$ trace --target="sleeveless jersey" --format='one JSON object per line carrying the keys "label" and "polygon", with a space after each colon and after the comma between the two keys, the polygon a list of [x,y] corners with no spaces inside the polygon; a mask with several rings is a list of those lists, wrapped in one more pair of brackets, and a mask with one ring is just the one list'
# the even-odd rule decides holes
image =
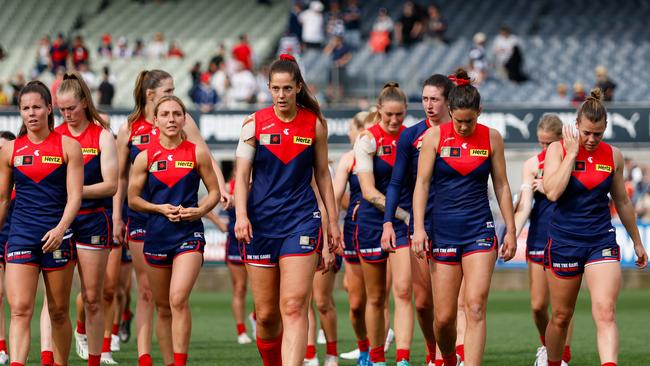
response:
{"label": "sleeveless jersey", "polygon": [[0,252],[4,253],[4,247],[8,239],[11,226],[11,216],[14,208],[15,194],[15,188],[11,194],[11,201],[5,218],[5,222],[0,231],[0,245],[2,245],[2,249],[0,249]]}
{"label": "sleeveless jersey", "polygon": [[[147,161],[148,173],[147,186],[149,194],[148,201],[154,204],[170,204],[175,206],[192,207],[198,207],[198,193],[200,178],[198,173],[195,152],[195,145],[186,140],[174,149],[167,149],[158,143],[147,148]],[[147,235],[144,242],[150,241],[158,247],[165,248],[174,247],[191,240],[203,240],[204,228],[201,220],[173,222],[169,221],[163,214],[150,214],[146,225]]]}
{"label": "sleeveless jersey", "polygon": [[[148,122],[142,117],[132,123],[128,144],[131,164],[134,162],[139,153],[148,149],[149,147],[157,145],[159,137],[159,133],[152,123]],[[146,222],[148,214],[131,210],[124,202],[127,207],[127,212],[129,217],[143,223]],[[143,199],[148,199],[147,187],[144,187],[142,194]]]}
{"label": "sleeveless jersey", "polygon": [[13,172],[16,194],[14,201],[14,208],[11,219],[12,221],[9,236],[9,242],[16,245],[41,246],[41,238],[58,224],[63,214],[67,199],[67,191],[66,182],[67,166],[65,162],[62,144],[62,135],[53,130],[44,141],[38,144],[32,143],[25,134],[15,140],[11,162],[13,166]]}
{"label": "sleeveless jersey", "polygon": [[[397,153],[389,187],[386,196],[386,210],[384,216],[384,222],[386,222],[394,216],[397,206],[397,201],[400,197],[400,193],[404,190],[408,191],[409,206],[412,206],[412,196],[417,178],[418,161],[424,135],[431,126],[427,118],[426,119],[408,128],[401,134],[397,143]],[[432,216],[433,203],[435,195],[435,187],[432,180],[429,189],[429,194],[427,202],[424,225],[427,232],[432,240],[432,224],[431,220]],[[412,217],[413,213],[411,208],[410,212],[411,216],[409,227],[409,232],[413,233],[413,222]]]}
{"label": "sleeveless jersey", "polygon": [[477,124],[474,133],[469,136],[464,137],[456,133],[452,122],[440,125],[440,136],[433,175],[436,187],[436,191],[433,208],[434,236],[434,243],[445,245],[463,245],[473,243],[478,240],[490,238],[495,236],[494,224],[488,200],[488,180],[491,170],[491,159],[490,132],[489,128],[481,124]]}
{"label": "sleeveless jersey", "polygon": [[593,152],[588,151],[581,146],[575,160],[573,171],[566,188],[563,193],[557,201],[555,212],[552,218],[549,233],[553,240],[562,243],[581,246],[595,246],[616,242],[615,230],[611,223],[611,216],[608,196],[612,184],[615,167],[612,147],[602,141]]}
{"label": "sleeveless jersey", "polygon": [[[103,130],[101,126],[95,123],[90,123],[84,131],[78,136],[73,136],[70,131],[67,123],[63,123],[54,130],[65,136],[71,137],[80,143],[82,153],[84,161],[84,185],[91,185],[103,182],[103,178],[101,172],[101,161],[100,156],[101,152],[100,145],[100,136]],[[104,199],[82,199],[81,210],[94,209],[104,207]]]}
{"label": "sleeveless jersey", "polygon": [[[544,247],[548,240],[548,233],[551,217],[555,208],[555,203],[547,199],[545,194],[535,191],[533,198],[533,206],[530,215],[530,221],[527,240],[527,245],[531,247]],[[543,177],[544,165],[546,150],[544,150],[537,155],[538,165],[537,179],[542,179]]]}
{"label": "sleeveless jersey", "polygon": [[[236,221],[236,210],[234,206],[226,210],[227,215],[229,219],[228,224],[228,232],[234,232],[234,228]],[[229,192],[229,194],[234,195],[235,180],[233,179],[228,182]]]}
{"label": "sleeveless jersey", "polygon": [[257,147],[253,165],[253,178],[248,203],[249,218],[256,234],[268,237],[284,237],[308,229],[320,227],[321,217],[314,192],[310,184],[312,178],[315,158],[314,145],[317,115],[299,106],[295,118],[289,122],[282,121],[275,114],[273,107],[268,107],[255,113],[255,135]]}
{"label": "sleeveless jersey", "polygon": [[[373,158],[373,173],[376,187],[378,191],[385,195],[391,179],[394,163],[395,165],[397,141],[406,127],[402,126],[397,134],[392,135],[384,131],[379,123],[369,127],[367,131],[371,133],[376,143],[376,152]],[[366,200],[362,198],[358,211],[358,221],[360,227],[368,228],[381,229],[384,221],[384,212],[379,210]],[[406,187],[400,191],[398,204],[402,209],[409,210],[411,205],[410,193]],[[391,217],[394,225],[403,225],[404,221]]]}
{"label": "sleeveless jersey", "polygon": [[355,211],[362,198],[362,194],[358,177],[354,169],[356,162],[354,160],[348,175],[349,193],[349,202],[346,214],[344,220],[349,223],[356,223],[356,218]]}

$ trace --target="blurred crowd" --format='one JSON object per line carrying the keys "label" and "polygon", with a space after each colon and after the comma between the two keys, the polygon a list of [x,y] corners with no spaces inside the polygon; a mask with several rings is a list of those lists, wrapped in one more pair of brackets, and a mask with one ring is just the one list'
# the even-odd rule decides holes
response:
{"label": "blurred crowd", "polygon": [[625,188],[635,207],[639,221],[645,223],[650,224],[650,165],[637,163],[634,159],[626,158],[625,163],[624,175],[625,181]]}

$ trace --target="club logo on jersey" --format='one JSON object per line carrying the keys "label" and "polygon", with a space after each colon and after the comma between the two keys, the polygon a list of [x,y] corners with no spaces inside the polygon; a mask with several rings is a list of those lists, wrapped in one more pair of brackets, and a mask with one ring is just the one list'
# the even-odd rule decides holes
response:
{"label": "club logo on jersey", "polygon": [[298,136],[294,136],[293,140],[294,144],[308,145],[308,146],[312,145],[312,139],[310,138],[302,137]]}
{"label": "club logo on jersey", "polygon": [[377,155],[380,156],[391,155],[393,150],[391,145],[384,145],[379,147]]}
{"label": "club logo on jersey", "polygon": [[147,144],[150,142],[150,136],[149,134],[145,134],[145,135],[134,136],[132,140],[132,144],[134,145],[138,145]]}
{"label": "club logo on jersey", "polygon": [[619,253],[618,248],[606,248],[608,249],[603,249],[601,253],[603,257],[618,257]]}
{"label": "club logo on jersey", "polygon": [[545,169],[542,168],[538,169],[536,177],[537,179],[541,179],[543,176],[544,170]]}
{"label": "club logo on jersey", "polygon": [[165,171],[167,168],[167,161],[165,160],[161,160],[152,163],[149,170],[151,172],[158,172]]}
{"label": "club logo on jersey", "polygon": [[61,259],[63,258],[62,251],[60,250],[55,250],[52,254],[53,259]]}
{"label": "club logo on jersey", "polygon": [[314,219],[321,219],[321,213],[320,211],[316,211],[312,213],[312,215]]}
{"label": "club logo on jersey", "polygon": [[600,171],[610,173],[612,172],[612,167],[608,165],[600,164],[596,164],[596,171]]}
{"label": "club logo on jersey", "polygon": [[486,222],[486,228],[495,228],[494,222],[493,221],[490,221]]}
{"label": "club logo on jersey", "polygon": [[56,156],[42,156],[41,158],[41,162],[45,164],[61,164],[64,162],[63,161],[62,157]]}
{"label": "club logo on jersey", "polygon": [[98,155],[98,149],[96,148],[82,148],[81,151],[82,151],[82,155]]}
{"label": "club logo on jersey", "polygon": [[33,163],[33,156],[29,155],[25,156],[18,156],[14,157],[14,166],[18,167],[19,166],[31,166]]}
{"label": "club logo on jersey", "polygon": [[441,154],[440,152],[441,157],[445,158],[446,157],[456,158],[461,157],[461,149],[457,147],[451,147],[447,146],[441,148]]}
{"label": "club logo on jersey", "polygon": [[316,244],[316,239],[312,237],[308,236],[300,236],[299,243],[301,246],[306,247],[313,248]]}
{"label": "club logo on jersey", "polygon": [[261,134],[260,137],[260,143],[263,145],[280,145],[281,141],[281,134]]}
{"label": "club logo on jersey", "polygon": [[488,157],[489,155],[489,153],[487,149],[470,149],[470,156]]}
{"label": "club logo on jersey", "polygon": [[183,168],[190,169],[194,168],[194,162],[190,161],[176,161],[175,163],[175,167],[178,168]]}
{"label": "club logo on jersey", "polygon": [[586,162],[584,161],[576,161],[574,165],[574,171],[578,172],[582,172],[586,171]]}

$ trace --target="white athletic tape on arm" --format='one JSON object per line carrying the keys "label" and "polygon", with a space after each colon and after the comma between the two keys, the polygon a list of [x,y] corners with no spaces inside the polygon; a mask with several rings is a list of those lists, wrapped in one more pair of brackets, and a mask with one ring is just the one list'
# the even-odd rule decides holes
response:
{"label": "white athletic tape on arm", "polygon": [[372,138],[366,135],[361,135],[357,140],[354,146],[354,150],[356,162],[355,167],[356,172],[373,172],[373,156],[376,151],[376,141]]}
{"label": "white athletic tape on arm", "polygon": [[520,190],[521,191],[532,191],[532,186],[529,184],[528,184],[525,183],[521,185]]}
{"label": "white athletic tape on arm", "polygon": [[243,125],[241,130],[240,137],[236,151],[236,157],[246,159],[253,162],[256,152],[256,148],[245,142],[250,139],[255,137],[255,122],[250,122]]}

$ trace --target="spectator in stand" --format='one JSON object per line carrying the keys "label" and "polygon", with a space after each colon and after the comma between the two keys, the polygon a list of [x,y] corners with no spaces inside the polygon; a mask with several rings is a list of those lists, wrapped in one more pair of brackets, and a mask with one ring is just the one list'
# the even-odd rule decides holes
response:
{"label": "spectator in stand", "polygon": [[4,86],[1,82],[0,85],[0,109],[4,108],[10,105],[10,101],[8,95],[5,93]]}
{"label": "spectator in stand", "polygon": [[68,46],[64,38],[62,33],[59,33],[52,43],[50,50],[50,58],[53,72],[60,67],[66,68],[66,64],[68,56]]}
{"label": "spectator in stand", "polygon": [[10,81],[10,84],[13,90],[12,95],[12,105],[18,106],[19,104],[19,98],[20,92],[25,85],[26,85],[26,81],[23,73],[19,72],[18,72],[12,81]]}
{"label": "spectator in stand", "polygon": [[214,110],[214,108],[218,101],[217,91],[210,85],[211,76],[209,72],[204,72],[200,77],[200,82],[198,87],[194,91],[192,98],[193,101],[202,113],[208,113]]}
{"label": "spectator in stand", "polygon": [[141,57],[145,56],[145,49],[143,41],[140,39],[136,39],[135,44],[131,52],[131,56],[136,57]]}
{"label": "spectator in stand", "polygon": [[231,87],[229,95],[234,107],[244,107],[248,104],[254,103],[254,99],[257,91],[257,83],[255,77],[251,71],[243,67],[242,62],[235,61],[235,71],[231,77]]}
{"label": "spectator in stand", "polygon": [[184,54],[183,52],[178,45],[177,41],[172,41],[172,42],[167,55],[170,58],[184,58]]}
{"label": "spectator in stand", "polygon": [[40,39],[37,47],[36,56],[36,65],[33,74],[34,78],[38,77],[41,73],[51,67],[50,50],[50,40],[48,36],[45,36]]}
{"label": "spectator in stand", "polygon": [[50,87],[51,92],[52,96],[52,104],[53,108],[54,108],[58,107],[57,98],[57,92],[60,85],[63,80],[66,71],[65,67],[61,66],[55,70],[55,78]]}
{"label": "spectator in stand", "polygon": [[343,95],[343,90],[347,80],[347,74],[346,67],[352,58],[352,54],[350,48],[345,44],[342,36],[335,36],[332,39],[324,49],[324,54],[331,56],[332,64],[329,71],[328,82],[328,95],[331,100],[337,102],[341,102]]}
{"label": "spectator in stand", "polygon": [[361,43],[361,30],[362,12],[357,0],[347,0],[343,16],[345,28],[344,42],[351,48],[356,49],[360,47]]}
{"label": "spectator in stand", "polygon": [[87,63],[81,63],[79,66],[78,72],[85,82],[91,91],[96,91],[98,87],[99,83],[96,75],[90,68]]}
{"label": "spectator in stand", "polygon": [[109,58],[109,59],[113,57],[113,49],[112,38],[110,34],[106,33],[102,35],[102,36],[100,44],[98,48],[98,53],[100,57],[105,58]]}
{"label": "spectator in stand", "polygon": [[258,71],[255,76],[256,78],[257,86],[256,103],[264,105],[269,105],[272,101],[272,97],[270,91],[268,87],[269,80],[269,75],[270,69],[268,65],[263,65]]}
{"label": "spectator in stand", "polygon": [[325,38],[324,33],[324,18],[323,14],[324,6],[320,1],[312,1],[309,5],[308,9],[302,12],[299,16],[299,20],[302,26],[302,41],[306,48],[321,50]]}
{"label": "spectator in stand", "polygon": [[252,70],[253,68],[252,51],[248,41],[248,38],[246,34],[241,34],[239,37],[239,43],[233,46],[232,53],[232,58],[238,62],[242,63],[243,67],[248,70]]}
{"label": "spectator in stand", "polygon": [[646,190],[640,198],[637,201],[635,208],[636,208],[636,212],[638,217],[641,222],[646,224],[650,224],[650,190]]}
{"label": "spectator in stand", "polygon": [[133,51],[128,47],[128,43],[127,38],[122,36],[118,40],[116,48],[114,50],[114,57],[117,58],[123,59],[124,58],[130,58],[131,56]]}
{"label": "spectator in stand", "polygon": [[469,76],[473,86],[479,87],[485,79],[486,78],[486,74],[485,69],[480,68],[476,67],[476,61],[472,60],[470,60],[468,65],[467,68],[468,76]]}
{"label": "spectator in stand", "polygon": [[[229,106],[229,94],[230,82],[229,77],[226,70],[226,65],[224,60],[222,60],[217,64],[210,64],[215,66],[215,70],[212,75],[212,79],[211,80],[212,86],[216,91],[220,99],[220,103],[225,106]],[[266,86],[265,89],[269,89]]]}
{"label": "spectator in stand", "polygon": [[167,44],[166,44],[164,36],[161,32],[155,32],[152,42],[148,45],[147,50],[147,56],[153,58],[162,58],[166,57],[168,50]]}
{"label": "spectator in stand", "polygon": [[385,8],[380,8],[378,14],[371,31],[369,43],[371,50],[375,53],[385,53],[390,46],[392,34],[394,29],[394,23]]}
{"label": "spectator in stand", "polygon": [[487,77],[487,69],[488,65],[486,52],[485,47],[486,39],[486,35],[481,32],[477,32],[473,37],[473,45],[469,52],[469,56],[470,64],[472,64],[475,69],[481,72]]}
{"label": "spectator in stand", "polygon": [[573,86],[573,94],[571,98],[571,102],[573,106],[578,106],[583,102],[585,101],[586,97],[586,93],[583,84],[579,82],[575,82]]}
{"label": "spectator in stand", "polygon": [[89,55],[88,50],[85,45],[82,36],[75,36],[73,44],[71,51],[72,61],[75,69],[80,70],[80,64],[89,64]]}
{"label": "spectator in stand", "polygon": [[343,14],[341,10],[340,3],[337,1],[331,1],[329,5],[329,10],[327,14],[326,31],[328,43],[334,36],[343,36],[345,32],[345,23],[343,18]]}
{"label": "spectator in stand", "polygon": [[200,78],[202,74],[201,64],[202,63],[197,61],[192,67],[190,70],[191,83],[191,87],[189,92],[190,98],[193,93],[194,93],[194,89],[198,87],[200,82]]}
{"label": "spectator in stand", "polygon": [[287,32],[280,39],[278,43],[278,47],[277,54],[278,56],[282,54],[289,54],[293,55],[296,59],[300,59],[301,50],[301,46],[299,38],[295,35],[291,33]]}
{"label": "spectator in stand", "polygon": [[7,53],[3,46],[0,43],[0,61],[1,61],[7,57]]}
{"label": "spectator in stand", "polygon": [[445,36],[446,31],[448,26],[445,18],[441,15],[440,10],[436,5],[432,4],[427,7],[428,18],[426,22],[426,32],[427,38],[437,40],[446,43],[448,42]]}
{"label": "spectator in stand", "polygon": [[524,63],[524,59],[522,50],[520,45],[515,45],[512,53],[510,59],[506,62],[505,67],[507,74],[508,80],[518,83],[526,81],[529,79],[525,73],[523,69]]}
{"label": "spectator in stand", "polygon": [[409,47],[419,41],[423,35],[424,29],[423,22],[420,15],[422,13],[416,9],[416,5],[411,1],[406,1],[403,6],[402,14],[395,27],[395,31],[398,44],[407,47]]}
{"label": "spectator in stand", "polygon": [[293,35],[299,39],[302,39],[302,24],[300,23],[299,16],[302,11],[303,11],[301,3],[296,1],[292,6],[292,10],[289,17],[287,32],[292,35]]}
{"label": "spectator in stand", "polygon": [[500,29],[499,35],[496,37],[492,46],[492,50],[495,60],[495,65],[497,69],[497,73],[504,79],[508,77],[508,74],[506,68],[506,64],[512,57],[515,47],[519,45],[519,38],[513,34],[508,26],[502,26]]}
{"label": "spectator in stand", "polygon": [[571,99],[568,94],[568,88],[566,84],[562,83],[561,83],[557,85],[556,90],[556,94],[552,97],[551,101],[554,105],[563,106],[569,106],[571,102]]}
{"label": "spectator in stand", "polygon": [[606,67],[602,65],[600,65],[595,68],[596,82],[595,88],[600,88],[603,92],[603,100],[609,102],[614,101],[614,92],[616,87],[616,83],[609,78]]}
{"label": "spectator in stand", "polygon": [[209,64],[215,63],[213,64],[219,65],[219,63],[225,61],[226,57],[226,48],[224,44],[220,43],[217,48],[216,52],[212,57],[210,60]]}
{"label": "spectator in stand", "polygon": [[99,105],[102,106],[108,107],[112,106],[112,101],[115,94],[115,90],[113,82],[111,79],[110,71],[108,66],[103,66],[102,80],[98,88],[98,97]]}

